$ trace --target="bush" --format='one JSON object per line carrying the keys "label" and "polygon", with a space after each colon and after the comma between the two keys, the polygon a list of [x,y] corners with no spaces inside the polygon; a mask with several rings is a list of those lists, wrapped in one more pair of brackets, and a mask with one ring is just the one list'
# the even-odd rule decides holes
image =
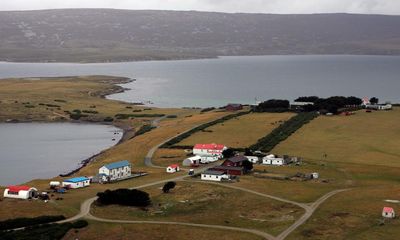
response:
{"label": "bush", "polygon": [[177,118],[177,115],[169,115],[167,116],[165,117],[167,118]]}
{"label": "bush", "polygon": [[175,188],[176,184],[175,182],[171,181],[168,182],[164,185],[162,190],[164,193],[168,193],[171,189]]}
{"label": "bush", "polygon": [[144,125],[135,133],[135,137],[146,133],[156,128],[155,126],[149,125]]}
{"label": "bush", "polygon": [[65,217],[61,215],[58,215],[54,216],[41,216],[33,218],[19,218],[11,219],[3,221],[0,222],[0,230],[5,230],[18,228],[30,226],[47,223],[59,221],[65,219]]}
{"label": "bush", "polygon": [[118,119],[122,119],[135,118],[150,118],[159,117],[163,117],[166,115],[164,114],[117,114],[114,116]]}
{"label": "bush", "polygon": [[215,110],[215,107],[208,107],[210,108],[205,108],[200,111],[202,113],[203,113]]}
{"label": "bush", "polygon": [[98,111],[92,110],[84,110],[81,112],[85,113],[92,114],[98,114]]}
{"label": "bush", "polygon": [[299,129],[305,124],[309,122],[319,115],[313,111],[308,113],[301,113],[293,117],[281,125],[266,136],[260,139],[259,139],[257,143],[249,147],[252,150],[261,150],[265,152],[269,152],[278,144],[286,139],[292,134]]}
{"label": "bush", "polygon": [[107,117],[102,120],[105,122],[113,122],[114,120],[115,119],[111,117]]}
{"label": "bush", "polygon": [[53,101],[58,102],[65,103],[68,101],[60,99],[56,99]]}
{"label": "bush", "polygon": [[143,207],[147,207],[151,204],[151,200],[150,199],[149,194],[143,191],[135,189],[129,190],[131,189],[118,189],[116,190],[106,190],[105,192],[101,192],[97,194],[98,197],[97,202],[102,205],[108,205],[115,204],[127,206]]}
{"label": "bush", "polygon": [[78,229],[85,228],[87,225],[88,227],[88,222],[85,220],[79,220],[75,222],[72,224],[72,225],[74,229]]}
{"label": "bush", "polygon": [[271,99],[271,100],[266,101],[259,104],[255,109],[256,112],[284,112],[289,110],[290,104],[288,100]]}

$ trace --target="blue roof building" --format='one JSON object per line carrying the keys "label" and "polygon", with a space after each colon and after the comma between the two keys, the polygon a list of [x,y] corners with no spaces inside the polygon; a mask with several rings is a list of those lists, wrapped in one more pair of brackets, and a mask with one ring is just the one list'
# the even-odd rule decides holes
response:
{"label": "blue roof building", "polygon": [[64,180],[64,182],[68,182],[75,183],[81,182],[89,180],[89,178],[85,177],[74,177],[76,178],[72,178],[70,179]]}
{"label": "blue roof building", "polygon": [[122,168],[128,166],[130,166],[130,163],[126,160],[122,160],[124,161],[118,161],[120,162],[111,163],[103,166],[106,168],[110,170],[115,169]]}

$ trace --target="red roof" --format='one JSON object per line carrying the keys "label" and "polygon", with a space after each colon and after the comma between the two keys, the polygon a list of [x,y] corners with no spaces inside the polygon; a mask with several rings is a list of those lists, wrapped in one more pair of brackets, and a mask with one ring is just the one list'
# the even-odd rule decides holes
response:
{"label": "red roof", "polygon": [[394,212],[394,209],[390,207],[384,207],[383,210],[383,212],[391,213]]}
{"label": "red roof", "polygon": [[25,191],[29,191],[30,189],[30,187],[26,186],[10,186],[8,187],[9,191],[14,192]]}
{"label": "red roof", "polygon": [[219,150],[223,150],[225,146],[222,144],[196,144],[194,147],[194,149],[202,149]]}
{"label": "red roof", "polygon": [[172,168],[179,168],[179,165],[177,164],[173,164],[168,167]]}

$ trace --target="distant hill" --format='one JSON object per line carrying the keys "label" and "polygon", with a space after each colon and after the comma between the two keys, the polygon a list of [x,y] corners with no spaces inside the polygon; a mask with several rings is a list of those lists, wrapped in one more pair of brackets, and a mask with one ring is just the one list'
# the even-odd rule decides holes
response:
{"label": "distant hill", "polygon": [[101,9],[65,9],[59,10],[25,11],[0,12],[0,61],[47,61],[94,62],[163,59],[178,59],[212,57],[223,55],[257,55],[280,54],[365,54],[400,55],[400,16],[337,14],[290,15],[258,14],[237,14],[187,11],[144,11]]}

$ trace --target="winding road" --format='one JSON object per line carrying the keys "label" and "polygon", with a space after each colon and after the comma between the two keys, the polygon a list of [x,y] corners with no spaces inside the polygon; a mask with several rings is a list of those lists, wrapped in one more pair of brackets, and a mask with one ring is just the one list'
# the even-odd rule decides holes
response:
{"label": "winding road", "polygon": [[[262,231],[248,228],[243,228],[217,225],[201,224],[183,222],[167,221],[138,221],[124,220],[106,219],[94,216],[90,213],[91,205],[98,199],[95,197],[85,200],[81,205],[79,214],[70,218],[57,222],[60,223],[71,222],[83,218],[95,221],[111,223],[132,224],[145,224],[168,225],[174,225],[194,227],[219,229],[233,231],[243,232],[253,234],[269,240],[283,240],[290,234],[309,219],[317,208],[325,201],[331,197],[339,193],[350,190],[351,189],[343,189],[331,191],[312,203],[307,204],[297,202],[271,195],[262,193],[230,184],[226,184],[211,182],[195,181],[189,180],[192,182],[197,182],[205,184],[216,185],[233,189],[260,196],[266,198],[288,203],[300,207],[306,212],[289,227],[277,236],[272,235]],[[164,168],[164,167],[153,165],[152,160],[153,156],[157,149],[165,143],[173,138],[191,130],[190,129],[166,140],[150,149],[147,154],[144,160],[144,164],[149,167],[160,168]],[[187,174],[172,178],[153,182],[130,188],[133,189],[139,189],[162,184],[171,181],[181,181],[188,177]],[[161,117],[152,123],[156,127],[162,119]],[[200,173],[206,168],[200,168],[195,170],[195,173]],[[207,168],[211,166],[208,164]]]}

